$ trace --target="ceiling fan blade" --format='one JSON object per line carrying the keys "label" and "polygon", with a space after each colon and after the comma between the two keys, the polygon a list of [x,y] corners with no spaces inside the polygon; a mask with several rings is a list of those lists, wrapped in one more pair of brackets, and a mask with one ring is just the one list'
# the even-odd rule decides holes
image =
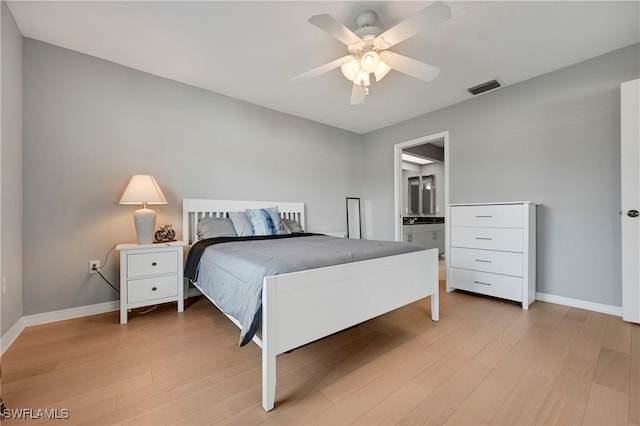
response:
{"label": "ceiling fan blade", "polygon": [[356,43],[363,40],[341,23],[328,14],[313,15],[308,21],[315,26],[331,35],[346,45]]}
{"label": "ceiling fan blade", "polygon": [[386,46],[385,48],[391,47],[415,35],[424,30],[435,26],[451,18],[451,10],[449,6],[441,2],[436,1],[421,11],[409,18],[399,23],[383,33],[376,38],[378,40],[383,39],[384,43],[378,42],[378,45]]}
{"label": "ceiling fan blade", "polygon": [[350,104],[353,105],[357,105],[363,103],[365,99],[367,93],[367,89],[365,87],[358,84],[353,84]]}
{"label": "ceiling fan blade", "polygon": [[350,55],[345,55],[347,56],[342,57],[323,65],[292,78],[292,80],[303,80],[318,76],[341,66],[345,62],[350,60],[354,57]]}
{"label": "ceiling fan blade", "polygon": [[430,81],[434,79],[438,76],[440,69],[436,67],[399,54],[387,51],[386,53],[385,62],[393,69],[421,80]]}

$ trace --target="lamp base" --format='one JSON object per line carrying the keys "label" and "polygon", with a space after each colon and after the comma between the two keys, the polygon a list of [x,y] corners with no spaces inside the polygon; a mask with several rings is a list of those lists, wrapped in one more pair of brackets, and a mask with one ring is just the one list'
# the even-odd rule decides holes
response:
{"label": "lamp base", "polygon": [[146,208],[135,210],[134,215],[134,220],[136,231],[137,241],[139,245],[148,244],[152,244],[154,240],[154,235],[156,220],[156,214],[153,210]]}

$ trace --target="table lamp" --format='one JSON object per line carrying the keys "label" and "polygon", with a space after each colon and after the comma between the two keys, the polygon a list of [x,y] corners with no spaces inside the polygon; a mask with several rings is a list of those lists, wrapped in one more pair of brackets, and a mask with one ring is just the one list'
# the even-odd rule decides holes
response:
{"label": "table lamp", "polygon": [[155,226],[156,220],[156,213],[146,206],[150,204],[167,204],[167,200],[161,190],[153,176],[147,175],[134,175],[131,179],[120,200],[119,204],[142,204],[142,209],[139,209],[134,212],[134,220],[138,244],[152,244],[154,239]]}

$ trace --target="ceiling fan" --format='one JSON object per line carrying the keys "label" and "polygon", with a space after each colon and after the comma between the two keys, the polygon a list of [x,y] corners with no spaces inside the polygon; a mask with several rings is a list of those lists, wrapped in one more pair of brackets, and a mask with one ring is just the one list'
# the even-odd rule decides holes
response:
{"label": "ceiling fan", "polygon": [[342,57],[293,78],[293,80],[311,78],[340,67],[345,77],[353,82],[351,98],[351,105],[361,104],[368,93],[371,81],[370,74],[374,74],[377,83],[386,76],[389,71],[393,69],[421,80],[430,81],[438,76],[439,68],[393,52],[388,49],[428,28],[439,24],[451,18],[451,9],[442,2],[436,1],[411,17],[384,31],[374,25],[378,15],[369,9],[361,12],[355,20],[359,28],[353,32],[330,15],[326,14],[314,15],[307,21],[341,41],[347,46],[348,55]]}

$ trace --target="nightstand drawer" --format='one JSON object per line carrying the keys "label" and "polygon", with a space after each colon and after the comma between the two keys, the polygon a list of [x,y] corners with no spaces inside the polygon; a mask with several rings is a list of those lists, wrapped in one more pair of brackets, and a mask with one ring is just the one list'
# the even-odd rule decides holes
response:
{"label": "nightstand drawer", "polygon": [[518,252],[523,252],[523,233],[521,229],[501,228],[479,228],[451,227],[451,246],[456,247]]}
{"label": "nightstand drawer", "polygon": [[176,275],[169,275],[171,276],[166,276],[133,280],[128,281],[127,289],[128,303],[134,303],[147,301],[169,297],[176,296],[178,291],[177,280]]}
{"label": "nightstand drawer", "polygon": [[478,293],[510,300],[519,301],[523,301],[523,295],[522,278],[487,273],[455,268],[451,268],[452,279],[454,288]]}
{"label": "nightstand drawer", "polygon": [[521,253],[504,252],[484,250],[457,248],[451,248],[451,267],[466,269],[522,277],[523,265],[523,257]]}
{"label": "nightstand drawer", "polygon": [[169,251],[165,252],[145,253],[128,254],[128,278],[132,278],[173,273],[177,273],[178,269],[178,254],[174,251]]}
{"label": "nightstand drawer", "polygon": [[523,228],[524,224],[524,212],[523,205],[518,204],[512,205],[483,205],[453,206],[451,209],[451,223],[457,227],[485,227],[508,228]]}

